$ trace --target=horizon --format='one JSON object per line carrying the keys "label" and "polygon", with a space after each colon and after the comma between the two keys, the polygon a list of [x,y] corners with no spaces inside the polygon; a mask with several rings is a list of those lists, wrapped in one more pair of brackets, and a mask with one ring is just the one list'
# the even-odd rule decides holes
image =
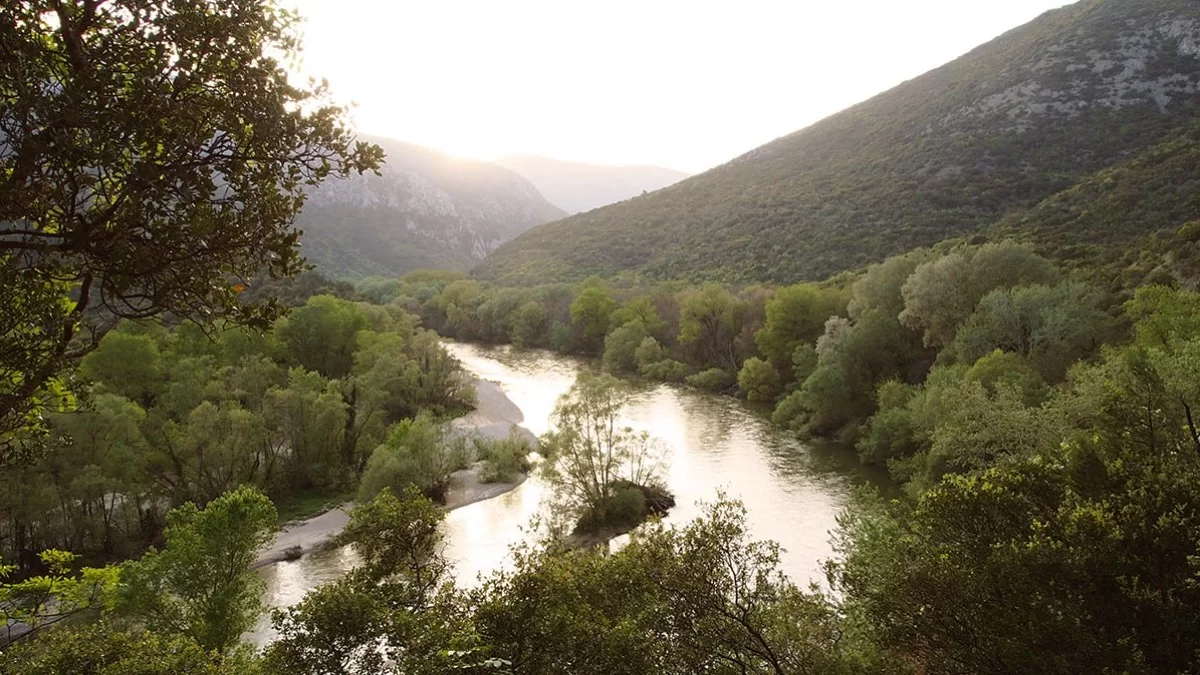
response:
{"label": "horizon", "polygon": [[[733,14],[721,6],[696,6],[672,0],[645,7],[633,2],[563,6],[544,0],[523,0],[504,6],[467,0],[421,5],[370,0],[284,0],[305,17],[302,74],[327,78],[337,100],[357,105],[351,112],[359,133],[391,138],[437,150],[456,159],[492,161],[511,155],[528,155],[581,164],[661,167],[696,175],[928,72],[1053,9],[1074,3],[1063,0],[1016,0],[996,5],[970,6],[957,0],[930,0],[899,6],[879,0],[862,0],[833,7],[754,0]],[[850,40],[864,48],[840,51]]]}

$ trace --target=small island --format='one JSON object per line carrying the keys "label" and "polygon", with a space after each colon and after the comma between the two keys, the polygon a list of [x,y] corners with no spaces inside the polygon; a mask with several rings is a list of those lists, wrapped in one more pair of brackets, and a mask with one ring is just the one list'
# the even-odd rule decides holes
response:
{"label": "small island", "polygon": [[568,549],[599,545],[632,530],[652,517],[663,517],[676,503],[661,479],[666,449],[658,439],[621,424],[621,414],[629,397],[628,386],[610,374],[581,375],[572,389],[559,399],[552,417],[555,429],[543,437],[540,444],[546,459],[542,471],[555,494],[554,517],[561,521],[572,523],[570,533],[563,542]]}

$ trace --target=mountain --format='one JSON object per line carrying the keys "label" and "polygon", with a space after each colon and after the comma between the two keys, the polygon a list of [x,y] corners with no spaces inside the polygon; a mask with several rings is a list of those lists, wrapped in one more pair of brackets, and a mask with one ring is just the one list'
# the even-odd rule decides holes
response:
{"label": "mountain", "polygon": [[496,160],[497,164],[510,169],[530,180],[550,202],[570,213],[578,213],[621,201],[674,184],[688,177],[686,173],[665,168],[649,166],[608,166],[569,162],[529,155],[511,155]]}
{"label": "mountain", "polygon": [[[787,281],[820,278],[943,239],[986,232],[1003,216],[1027,209],[1093,175],[1165,143],[1189,126],[1200,110],[1200,2],[1193,0],[1080,0],[1011,31],[948,64],[798,132],[769,143],[726,164],[655,193],[535,228],[496,250],[476,271],[477,276],[514,283],[578,279],[594,274],[668,278]],[[1084,241],[1098,232],[1074,231],[1072,235]]]}
{"label": "mountain", "polygon": [[539,224],[568,215],[548,202],[528,180],[505,168],[489,163],[453,159],[432,150],[390,139],[363,136],[365,140],[381,145],[387,156],[381,177],[369,174],[342,181],[328,180],[310,195],[297,221],[303,252],[323,275],[333,278],[358,278],[375,275],[397,276],[412,269],[430,267],[467,270],[502,243]]}

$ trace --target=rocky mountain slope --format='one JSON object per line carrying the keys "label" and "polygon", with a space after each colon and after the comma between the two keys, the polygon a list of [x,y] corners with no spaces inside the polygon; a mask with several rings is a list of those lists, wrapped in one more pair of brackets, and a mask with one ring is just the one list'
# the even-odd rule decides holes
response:
{"label": "rocky mountain slope", "polygon": [[549,201],[569,213],[579,213],[621,201],[666,187],[688,177],[687,173],[654,166],[607,166],[563,161],[531,155],[510,155],[496,160],[497,164],[510,169],[530,180]]}
{"label": "rocky mountain slope", "polygon": [[[652,194],[536,228],[497,250],[477,270],[478,276],[516,283],[624,274],[654,278],[787,281],[819,278],[951,237],[987,232],[1004,216],[1023,211],[1101,171],[1130,160],[1178,137],[1200,112],[1200,2],[1193,0],[1081,0],[1007,33],[948,64],[805,129],[758,148],[722,166]],[[1070,235],[1084,242],[1096,234],[1082,225]]]}
{"label": "rocky mountain slope", "polygon": [[567,215],[549,203],[527,179],[494,164],[453,159],[432,150],[389,139],[363,137],[383,147],[387,156],[382,176],[366,175],[343,181],[328,181],[310,196],[296,224],[303,232],[302,251],[323,275],[334,278],[357,278],[374,275],[396,276],[415,268],[433,267],[466,270],[504,242],[537,225]]}

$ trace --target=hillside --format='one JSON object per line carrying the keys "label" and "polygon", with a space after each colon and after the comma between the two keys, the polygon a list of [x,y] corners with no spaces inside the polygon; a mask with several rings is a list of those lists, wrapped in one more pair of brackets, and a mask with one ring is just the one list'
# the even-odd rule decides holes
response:
{"label": "hillside", "polygon": [[[1200,4],[1192,0],[1082,0],[1011,31],[944,66],[798,132],[758,148],[726,164],[655,193],[539,227],[498,249],[476,271],[480,277],[515,283],[626,273],[653,278],[796,280],[819,278],[946,238],[984,232],[1005,214],[1028,209],[1095,173],[1154,148],[1187,127],[1200,109]],[[1085,241],[1092,233],[1074,232]]]}
{"label": "hillside", "polygon": [[502,243],[535,226],[567,215],[546,201],[529,181],[507,169],[492,164],[452,159],[432,150],[389,139],[363,137],[383,147],[387,156],[382,176],[366,175],[343,181],[326,181],[308,200],[296,223],[303,232],[302,247],[305,256],[326,276],[333,278],[357,278],[373,275],[396,276],[414,268],[431,267],[467,270]]}
{"label": "hillside", "polygon": [[687,173],[654,166],[608,166],[569,162],[531,155],[511,155],[498,159],[495,163],[510,169],[530,180],[551,203],[570,213],[584,212],[621,201],[674,184],[688,177]]}

